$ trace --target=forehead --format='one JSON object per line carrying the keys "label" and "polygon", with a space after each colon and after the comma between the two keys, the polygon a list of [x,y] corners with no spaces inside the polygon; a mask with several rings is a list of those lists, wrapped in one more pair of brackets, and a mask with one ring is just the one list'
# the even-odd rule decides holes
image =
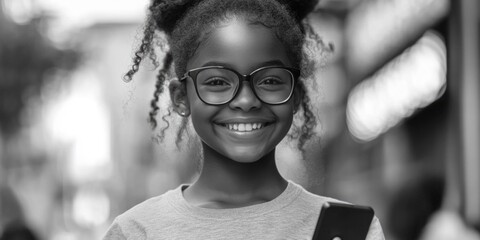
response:
{"label": "forehead", "polygon": [[187,61],[187,68],[190,69],[207,65],[213,65],[210,63],[220,63],[231,67],[242,73],[246,74],[255,69],[273,62],[279,62],[286,66],[290,66],[291,64],[287,51],[282,43],[276,36],[273,31],[261,24],[254,24],[248,23],[242,20],[234,19],[220,25],[213,29],[199,45],[194,55]]}

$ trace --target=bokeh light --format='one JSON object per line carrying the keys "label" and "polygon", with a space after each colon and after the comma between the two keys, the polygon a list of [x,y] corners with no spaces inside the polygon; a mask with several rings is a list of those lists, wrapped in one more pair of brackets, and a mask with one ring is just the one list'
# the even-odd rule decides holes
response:
{"label": "bokeh light", "polygon": [[110,128],[108,112],[101,94],[100,82],[96,75],[88,71],[79,72],[74,76],[71,88],[65,95],[63,99],[59,99],[50,106],[46,122],[55,141],[62,143],[66,146],[70,146],[70,151],[66,160],[67,172],[66,176],[73,181],[79,183],[91,181],[93,179],[100,180],[109,178],[111,173],[110,138]]}
{"label": "bokeh light", "polygon": [[357,138],[364,141],[370,141],[397,124],[403,119],[411,115],[418,109],[426,106],[430,104],[442,95],[445,89],[446,81],[446,48],[441,38],[433,32],[427,32],[421,39],[410,48],[387,64],[373,76],[367,79],[361,83],[352,90],[348,100],[347,109],[347,122],[350,132]]}

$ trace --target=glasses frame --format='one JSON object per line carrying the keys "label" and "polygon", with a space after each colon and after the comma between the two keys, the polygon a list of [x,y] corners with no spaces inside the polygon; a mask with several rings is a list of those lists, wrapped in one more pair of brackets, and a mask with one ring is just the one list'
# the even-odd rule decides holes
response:
{"label": "glasses frame", "polygon": [[[267,66],[261,67],[251,72],[250,74],[244,75],[240,73],[234,69],[228,67],[222,66],[206,66],[192,69],[187,71],[179,81],[186,81],[187,78],[191,78],[194,84],[197,95],[202,102],[209,105],[221,105],[226,104],[230,102],[235,99],[244,81],[248,81],[252,90],[257,99],[259,99],[263,103],[273,105],[279,105],[289,101],[292,96],[298,80],[300,76],[300,70],[296,68],[287,67],[283,66]],[[236,74],[239,80],[239,83],[234,92],[231,98],[227,101],[222,102],[213,104],[205,101],[200,95],[198,90],[197,83],[197,77],[200,72],[207,69],[215,69],[224,69],[229,70]],[[284,100],[280,102],[276,103],[269,103],[262,100],[258,95],[252,81],[251,80],[253,75],[258,72],[270,68],[280,68],[288,71],[292,77],[292,88],[290,92],[288,97]]]}

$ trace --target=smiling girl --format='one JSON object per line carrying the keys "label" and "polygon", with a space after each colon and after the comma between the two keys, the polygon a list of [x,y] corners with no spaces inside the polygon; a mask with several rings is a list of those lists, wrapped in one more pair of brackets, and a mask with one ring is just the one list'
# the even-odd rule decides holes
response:
{"label": "smiling girl", "polygon": [[[142,44],[134,60],[134,67],[126,74],[128,81],[134,75],[142,58],[153,53],[155,31],[165,33],[170,47],[158,76],[151,120],[156,126],[155,116],[158,111],[156,101],[163,90],[163,85],[168,84],[173,108],[184,119],[179,131],[180,137],[189,117],[202,143],[203,167],[197,180],[189,185],[183,185],[160,196],[152,198],[134,207],[116,218],[104,239],[311,239],[322,204],[333,199],[311,194],[298,185],[281,177],[275,162],[275,148],[291,129],[294,115],[298,112],[302,114],[303,123],[296,130],[299,141],[298,146],[303,153],[305,142],[311,137],[315,124],[304,82],[311,77],[312,61],[304,51],[307,35],[314,36],[310,27],[301,21],[314,7],[317,1],[247,0],[185,0],[169,1],[153,0],[149,8],[149,15]],[[374,218],[371,224],[367,239],[384,239],[378,219]],[[177,77],[166,82],[167,74],[173,66]]]}

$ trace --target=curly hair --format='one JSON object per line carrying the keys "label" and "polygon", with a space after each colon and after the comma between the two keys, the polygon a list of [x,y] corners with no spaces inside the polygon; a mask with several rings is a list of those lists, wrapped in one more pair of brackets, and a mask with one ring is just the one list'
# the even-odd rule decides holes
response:
{"label": "curly hair", "polygon": [[[156,116],[159,110],[158,103],[159,97],[164,91],[164,87],[167,83],[170,72],[174,70],[176,76],[182,76],[186,71],[186,64],[188,60],[194,53],[206,34],[213,29],[220,23],[233,17],[240,18],[253,24],[261,24],[271,29],[286,47],[288,55],[296,66],[301,69],[301,76],[297,86],[302,98],[295,108],[297,110],[302,110],[302,123],[300,127],[294,124],[294,128],[289,138],[298,138],[297,147],[305,158],[305,144],[313,136],[317,121],[315,115],[311,109],[310,100],[305,83],[312,76],[316,63],[308,52],[308,46],[328,50],[330,46],[326,46],[322,40],[303,19],[314,9],[319,0],[188,0],[152,0],[149,6],[147,19],[144,28],[142,41],[133,58],[132,68],[124,76],[125,81],[131,81],[134,75],[138,71],[141,61],[147,57],[152,60],[155,66],[159,66],[155,52],[155,46],[163,44],[157,42],[162,39],[158,34],[163,33],[169,48],[164,59],[162,68],[158,72],[155,87],[154,97],[151,103],[151,110],[149,116],[149,121],[154,129],[158,126]],[[177,133],[177,139],[176,143],[178,148],[188,121],[183,119]],[[160,131],[159,137],[162,141],[166,130],[170,125],[167,117],[171,117],[171,110],[169,109],[162,119],[167,125]],[[308,44],[308,40],[313,41],[313,44]]]}

